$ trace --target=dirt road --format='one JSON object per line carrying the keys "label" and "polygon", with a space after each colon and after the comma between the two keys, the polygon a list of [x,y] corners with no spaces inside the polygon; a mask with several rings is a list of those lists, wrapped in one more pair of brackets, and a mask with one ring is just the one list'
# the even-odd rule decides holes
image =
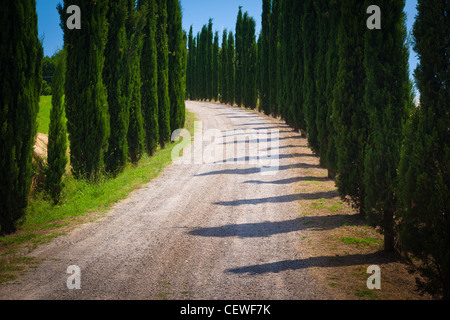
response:
{"label": "dirt road", "polygon": [[[299,177],[310,165],[295,162],[289,153],[289,146],[296,143],[298,135],[281,122],[245,110],[207,103],[187,102],[187,108],[196,114],[203,124],[203,130],[216,129],[237,136],[237,142],[231,144],[239,148],[241,132],[233,129],[279,129],[279,148],[270,145],[265,149],[278,153],[279,167],[270,174],[262,174],[261,165],[250,153],[244,157],[245,163],[223,164],[214,163],[172,164],[155,180],[132,193],[129,198],[117,204],[108,216],[97,222],[85,224],[72,232],[36,249],[30,254],[44,261],[14,283],[0,286],[0,299],[252,299],[323,299],[327,298],[310,273],[302,254],[300,240],[302,232],[296,200],[309,195],[294,191],[289,183]],[[79,267],[81,289],[68,289],[67,280],[70,275],[66,271],[71,264]],[[261,142],[250,139],[246,145]],[[217,141],[208,144],[228,143]]]}

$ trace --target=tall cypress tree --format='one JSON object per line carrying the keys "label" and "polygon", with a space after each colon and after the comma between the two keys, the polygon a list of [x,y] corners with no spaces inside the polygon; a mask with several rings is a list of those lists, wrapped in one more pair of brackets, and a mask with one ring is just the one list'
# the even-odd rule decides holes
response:
{"label": "tall cypress tree", "polygon": [[[243,96],[244,100],[244,106],[253,109],[257,108],[257,92],[256,85],[257,77],[256,72],[257,52],[255,34],[255,22],[253,18],[246,16],[245,21],[245,26],[244,45],[245,49],[244,53],[245,59],[244,58],[245,64],[243,67],[244,75],[244,84],[245,92]],[[261,87],[261,92],[263,89]]]}
{"label": "tall cypress tree", "polygon": [[403,138],[403,128],[413,106],[409,76],[408,60],[409,56],[406,44],[406,15],[402,12],[406,1],[397,1],[393,3],[387,0],[379,0],[374,2],[366,2],[367,6],[374,4],[382,8],[389,7],[389,11],[383,14],[383,26],[381,30],[367,30],[365,38],[365,71],[367,76],[365,98],[365,107],[369,114],[370,135],[368,139],[365,155],[365,167],[364,178],[366,194],[365,201],[365,210],[370,221],[379,226],[384,232],[384,251],[394,251],[394,220],[398,206],[396,190],[397,186],[397,170],[400,158],[400,151]]}
{"label": "tall cypress tree", "polygon": [[341,15],[340,3],[338,3],[334,0],[329,0],[329,11],[328,46],[326,54],[326,86],[327,118],[326,124],[328,133],[328,144],[326,158],[326,162],[328,173],[328,177],[335,179],[337,172],[337,152],[335,139],[336,134],[332,115],[333,111],[333,93],[336,82],[339,62],[338,47],[337,38]]}
{"label": "tall cypress tree", "polygon": [[60,51],[56,58],[56,65],[52,88],[52,107],[50,113],[50,118],[48,144],[48,150],[45,188],[55,204],[59,203],[61,198],[61,193],[64,186],[62,180],[68,160],[66,154],[67,148],[66,127],[64,119],[64,107],[63,103],[65,72],[65,51]]}
{"label": "tall cypress tree", "polygon": [[[277,92],[278,88],[277,73],[277,59],[279,48],[279,32],[278,28],[279,12],[279,0],[272,0],[272,8],[270,18],[269,43],[269,77],[270,81],[269,96],[269,103],[272,115],[276,118],[279,114],[279,107],[277,101]],[[258,50],[260,50],[260,46],[258,46]]]}
{"label": "tall cypress tree", "polygon": [[194,43],[193,30],[193,26],[191,25],[189,30],[188,39],[188,48],[187,67],[187,71],[186,88],[187,98],[189,99],[193,99],[193,83],[194,71],[193,66],[194,68]]}
{"label": "tall cypress tree", "polygon": [[128,17],[126,23],[126,33],[128,41],[124,62],[125,63],[126,81],[125,92],[128,100],[129,108],[129,120],[127,136],[128,146],[128,154],[129,158],[133,164],[137,164],[142,157],[145,150],[144,139],[145,135],[141,101],[141,88],[142,84],[141,77],[141,56],[143,41],[143,29],[146,23],[146,14],[142,8],[138,11],[135,5],[135,0],[127,0],[128,12]]}
{"label": "tall cypress tree", "polygon": [[168,16],[168,21],[167,26],[169,58],[169,86],[170,108],[170,129],[175,130],[180,128],[184,125],[185,93],[185,80],[184,76],[185,72],[185,66],[184,61],[186,48],[183,39],[182,21],[181,10],[179,0],[167,0]]}
{"label": "tall cypress tree", "polygon": [[317,154],[319,150],[318,135],[318,130],[316,124],[317,107],[316,102],[316,95],[317,95],[315,74],[316,60],[318,56],[317,47],[317,40],[318,36],[317,31],[317,27],[318,23],[316,10],[314,6],[313,0],[304,0],[304,13],[302,22],[302,26],[304,61],[303,95],[307,132],[308,143],[312,150]]}
{"label": "tall cypress tree", "polygon": [[327,125],[328,121],[328,111],[326,90],[327,80],[326,68],[327,50],[329,46],[329,39],[328,37],[330,32],[329,27],[330,14],[328,6],[329,0],[319,0],[314,2],[314,8],[316,12],[317,20],[317,55],[314,74],[315,78],[315,84],[316,90],[315,103],[317,110],[316,114],[317,142],[318,152],[320,159],[320,164],[322,167],[326,167],[327,153],[329,142],[328,143],[329,130]]}
{"label": "tall cypress tree", "polygon": [[167,0],[157,0],[157,19],[156,34],[157,54],[158,76],[158,114],[159,136],[159,143],[161,148],[165,148],[165,146],[170,140],[171,135],[170,120],[170,108],[169,87],[168,76],[169,78],[168,49],[167,22]]}
{"label": "tall cypress tree", "polygon": [[[80,0],[76,1],[64,1],[64,7],[58,6],[61,18],[61,25],[64,31],[64,41],[67,52],[66,61],[65,106],[70,145],[70,161],[75,178],[86,178],[90,180],[96,179],[102,171],[104,163],[104,152],[108,149],[109,121],[106,89],[103,82],[102,75],[105,57],[104,52],[108,28],[106,17],[109,1],[105,0],[100,1]],[[67,15],[66,10],[69,5],[77,5],[82,8],[81,21],[81,30],[69,30],[66,26]]]}
{"label": "tall cypress tree", "polygon": [[449,218],[450,190],[450,117],[449,112],[450,90],[450,65],[448,52],[449,48],[450,30],[449,18],[450,12],[450,3],[446,1],[430,1],[418,0],[416,21],[413,28],[414,48],[419,58],[419,64],[415,71],[416,84],[420,94],[420,106],[416,108],[408,126],[401,157],[399,173],[399,190],[402,205],[400,238],[403,248],[421,260],[420,272],[427,282],[418,281],[419,289],[450,300],[450,222]]}
{"label": "tall cypress tree", "polygon": [[364,215],[364,204],[365,192],[363,179],[364,171],[364,152],[367,139],[368,121],[364,101],[366,75],[364,68],[364,38],[360,33],[367,29],[364,2],[357,0],[343,0],[341,6],[341,17],[337,39],[339,60],[338,74],[334,91],[333,112],[332,116],[336,132],[335,139],[338,158],[338,175],[336,181],[339,193],[343,199],[349,201],[355,208],[359,209],[361,215]]}
{"label": "tall cypress tree", "polygon": [[107,15],[107,20],[109,25],[109,29],[105,51],[105,61],[103,71],[103,79],[107,92],[107,96],[110,126],[110,134],[109,138],[108,149],[105,154],[105,158],[106,170],[114,175],[121,172],[127,163],[128,153],[127,135],[129,116],[129,104],[124,88],[126,80],[125,75],[126,73],[124,61],[124,53],[126,49],[126,35],[125,24],[127,17],[127,5],[126,0],[118,0],[109,2],[109,7]]}
{"label": "tall cypress tree", "polygon": [[0,199],[0,234],[7,234],[15,231],[17,221],[24,216],[31,184],[33,147],[37,129],[36,119],[39,108],[39,101],[42,78],[42,60],[43,56],[42,47],[38,39],[36,4],[34,0],[25,0],[23,1],[10,1],[4,2],[0,14],[0,60],[2,64],[0,71],[1,84],[0,89],[2,100],[0,116],[0,149],[1,153],[0,162]]}
{"label": "tall cypress tree", "polygon": [[213,69],[212,74],[213,78],[212,83],[213,83],[212,98],[216,101],[218,100],[219,88],[219,38],[219,34],[216,30],[214,38],[213,53]]}
{"label": "tall cypress tree", "polygon": [[277,112],[284,120],[285,118],[284,81],[285,71],[284,64],[286,56],[286,38],[287,34],[285,26],[285,14],[286,0],[279,0],[279,10],[277,27],[278,31],[279,38],[278,39],[276,68],[277,72],[276,79],[276,86],[277,92],[276,96],[277,104],[278,109]]}
{"label": "tall cypress tree", "polygon": [[227,63],[228,63],[227,68],[227,83],[228,81],[227,88],[228,92],[227,99],[228,104],[232,105],[234,104],[235,90],[235,74],[234,63],[235,59],[234,54],[235,56],[234,41],[234,36],[232,31],[230,31],[228,35],[227,48],[227,56],[228,54]]}
{"label": "tall cypress tree", "polygon": [[226,29],[223,30],[222,39],[221,61],[222,69],[221,67],[222,72],[221,77],[221,103],[227,103],[228,101],[228,76],[227,78],[228,70],[228,39],[227,37],[228,33]]}
{"label": "tall cypress tree", "polygon": [[139,0],[138,5],[139,10],[146,16],[145,21],[145,26],[143,32],[143,41],[141,55],[141,77],[142,81],[141,94],[141,103],[145,135],[145,144],[148,155],[152,156],[156,151],[158,146],[159,136],[158,111],[158,70],[157,57],[156,34],[156,0]]}
{"label": "tall cypress tree", "polygon": [[211,100],[213,96],[213,40],[213,24],[212,19],[209,19],[208,26],[207,25],[206,46],[206,99]]}
{"label": "tall cypress tree", "polygon": [[299,1],[293,1],[291,9],[292,13],[292,20],[288,38],[290,51],[288,53],[292,58],[291,62],[292,66],[287,74],[288,76],[290,86],[286,94],[286,107],[288,108],[287,119],[288,123],[297,131],[301,130],[303,135],[306,133],[305,108],[303,84],[305,75],[304,72],[304,63],[305,49],[303,45],[303,35],[306,33],[297,31],[302,29],[302,18],[304,10],[303,2]]}
{"label": "tall cypress tree", "polygon": [[262,0],[262,18],[261,41],[261,47],[259,48],[261,51],[262,59],[261,63],[262,63],[260,72],[261,78],[260,106],[260,110],[261,110],[267,115],[271,114],[270,95],[270,85],[271,87],[270,70],[269,47],[274,44],[270,44],[270,20],[271,4],[271,0]]}
{"label": "tall cypress tree", "polygon": [[243,29],[243,21],[242,6],[239,6],[239,9],[236,23],[235,40],[236,44],[235,49],[236,53],[235,58],[235,65],[236,69],[235,78],[236,83],[235,94],[235,98],[237,106],[241,106],[242,102],[243,88],[243,70],[242,59],[244,46],[243,43],[243,36],[244,38],[242,27]]}

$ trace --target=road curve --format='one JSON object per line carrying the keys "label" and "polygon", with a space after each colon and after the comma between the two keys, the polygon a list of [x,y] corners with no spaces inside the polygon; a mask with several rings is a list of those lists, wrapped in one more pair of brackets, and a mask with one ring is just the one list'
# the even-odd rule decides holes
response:
{"label": "road curve", "polygon": [[[236,142],[213,140],[204,142],[203,147],[221,144],[227,148],[230,144],[236,148],[231,158],[243,163],[207,163],[200,161],[193,163],[173,164],[166,168],[160,176],[132,193],[127,199],[115,205],[106,217],[95,223],[87,223],[71,232],[37,248],[30,255],[44,261],[13,283],[0,286],[0,299],[130,299],[255,300],[279,300],[327,299],[324,288],[319,287],[309,271],[301,249],[302,230],[296,201],[300,196],[288,182],[292,181],[308,168],[308,164],[296,163],[289,153],[289,145],[299,144],[300,136],[280,121],[238,108],[203,102],[187,102],[187,107],[202,121],[203,133],[211,129],[236,137]],[[265,164],[251,153],[240,159],[236,154],[238,147],[256,145],[262,151],[261,139],[240,140],[248,129],[260,130],[279,129],[279,147],[267,144],[265,149],[270,151],[273,159],[279,159],[278,167],[261,172]],[[72,265],[79,266],[81,289],[68,289],[67,282],[69,275],[66,269]],[[231,159],[225,151],[224,158]]]}

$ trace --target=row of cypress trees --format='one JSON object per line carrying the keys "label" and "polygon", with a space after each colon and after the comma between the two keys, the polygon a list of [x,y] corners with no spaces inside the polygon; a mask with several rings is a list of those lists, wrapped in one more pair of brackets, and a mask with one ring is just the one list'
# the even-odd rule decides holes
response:
{"label": "row of cypress trees", "polygon": [[[103,174],[114,176],[123,171],[128,161],[137,164],[146,150],[151,157],[159,145],[162,149],[170,142],[171,132],[184,126],[185,116],[186,38],[182,28],[182,18],[179,0],[71,0],[57,6],[61,20],[60,25],[64,32],[64,49],[58,54],[53,85],[52,107],[50,117],[48,156],[45,187],[54,203],[59,203],[63,186],[62,180],[67,164],[67,133],[70,143],[70,165],[74,177],[95,181]],[[31,184],[33,147],[37,129],[37,117],[42,77],[42,45],[37,36],[37,17],[35,0],[9,2],[1,13],[1,46],[0,50],[3,100],[0,121],[1,134],[0,147],[3,155],[0,164],[1,187],[0,234],[7,234],[15,231],[17,222],[24,216]],[[69,14],[66,9],[72,5],[79,6],[81,13],[81,29],[69,29],[66,24]],[[67,132],[65,123],[64,114],[67,119]]]}
{"label": "row of cypress trees", "polygon": [[[381,229],[384,234],[384,249],[388,252],[398,249],[407,256],[411,253],[423,261],[419,269],[426,282],[418,281],[420,289],[449,299],[450,295],[450,249],[449,190],[450,120],[448,104],[449,98],[449,66],[448,51],[450,35],[449,2],[418,1],[418,14],[413,29],[414,47],[421,61],[415,72],[416,85],[420,95],[420,104],[415,107],[411,80],[409,78],[409,50],[404,9],[405,1],[376,0],[372,1],[346,0],[262,0],[262,27],[257,46],[257,83],[260,111],[280,118],[308,139],[309,146],[320,158],[320,164],[328,170],[329,177],[335,179],[340,196],[354,207],[367,221]],[[244,96],[255,88],[245,81],[244,70],[252,70],[247,59],[254,43],[242,41],[244,18],[239,10],[236,31],[236,50],[234,56],[221,59],[222,63],[234,58],[235,86],[235,103],[246,106]],[[367,9],[371,4],[381,8],[381,29],[369,29]],[[220,93],[225,93],[224,103],[234,103],[226,97],[227,88],[222,85]],[[231,44],[229,40],[222,43],[222,52],[226,52]],[[194,80],[198,74],[192,68],[187,77]],[[194,51],[197,58],[202,52]],[[190,95],[194,100],[200,96]],[[200,83],[196,90],[203,89]]]}
{"label": "row of cypress trees", "polygon": [[213,100],[232,105],[235,104],[253,109],[257,107],[258,56],[256,38],[256,22],[247,12],[243,14],[240,6],[237,21],[235,34],[227,29],[223,30],[221,43],[219,47],[219,31],[213,32],[213,23],[211,18],[207,25],[203,26],[200,32],[194,37],[191,25],[188,37],[188,50],[186,86],[186,98],[194,100]]}
{"label": "row of cypress trees", "polygon": [[[138,162],[146,149],[148,155],[153,155],[159,145],[163,148],[170,142],[171,128],[176,129],[184,126],[184,106],[186,45],[181,23],[181,8],[178,0],[140,0],[96,1],[78,0],[80,1],[65,1],[63,6],[59,6],[67,56],[65,95],[67,126],[70,143],[70,161],[74,176],[80,178],[95,179],[105,171],[114,176],[122,171],[129,160],[134,163]],[[82,10],[80,30],[70,30],[65,27],[66,16],[66,7],[77,4]]]}

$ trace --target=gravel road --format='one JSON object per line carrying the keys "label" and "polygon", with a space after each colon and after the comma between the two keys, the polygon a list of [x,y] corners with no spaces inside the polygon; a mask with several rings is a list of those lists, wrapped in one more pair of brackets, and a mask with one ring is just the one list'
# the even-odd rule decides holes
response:
{"label": "gravel road", "polygon": [[[262,162],[250,154],[240,159],[235,154],[234,158],[244,163],[225,164],[215,163],[173,164],[166,168],[159,177],[131,194],[129,198],[115,205],[105,218],[95,222],[85,224],[71,232],[37,248],[30,255],[44,261],[13,283],[0,286],[0,299],[169,299],[218,300],[233,299],[278,300],[327,299],[324,289],[319,287],[309,271],[301,249],[302,228],[298,220],[299,212],[295,202],[302,195],[295,192],[288,181],[302,175],[309,165],[298,163],[289,155],[289,145],[295,144],[299,136],[280,121],[238,108],[203,102],[187,102],[187,106],[202,122],[203,130],[216,129],[237,136],[237,143],[216,140],[204,143],[203,147],[215,145],[241,147],[255,145],[263,150],[261,142],[252,138],[244,144],[242,132],[234,129],[279,129],[279,148],[269,144],[265,148],[279,157],[279,170],[269,168],[268,174],[261,173]],[[68,289],[67,280],[70,275],[66,271],[71,264],[79,267],[81,289]],[[229,153],[223,156],[229,159]]]}

